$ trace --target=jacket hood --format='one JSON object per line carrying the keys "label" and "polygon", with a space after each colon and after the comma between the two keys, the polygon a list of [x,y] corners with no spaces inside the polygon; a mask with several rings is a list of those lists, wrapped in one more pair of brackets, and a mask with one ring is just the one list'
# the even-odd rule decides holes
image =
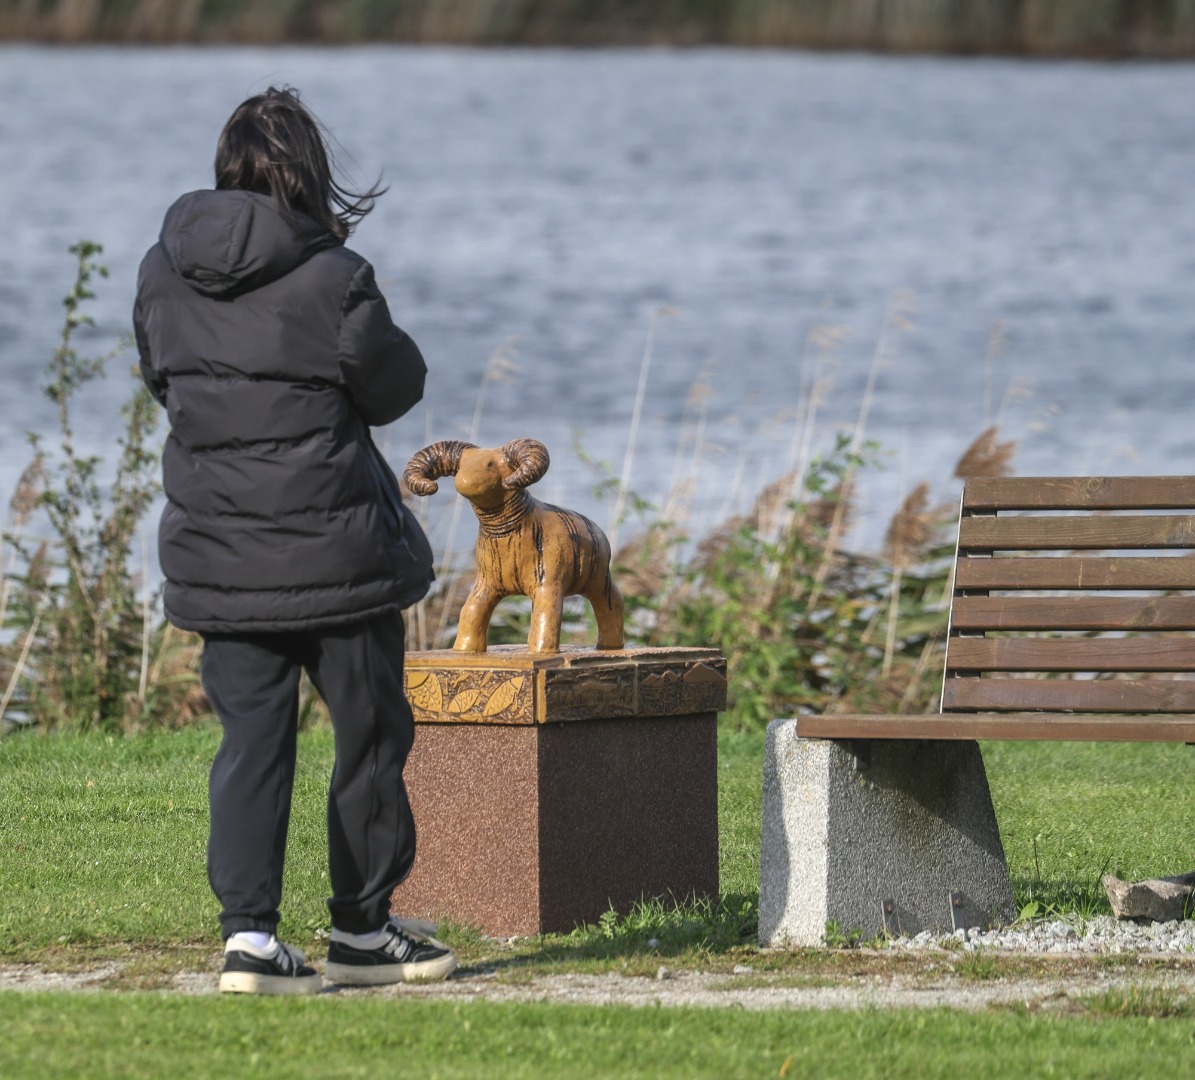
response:
{"label": "jacket hood", "polygon": [[296,211],[289,220],[273,197],[241,190],[200,190],[180,197],[167,212],[159,237],[173,270],[192,288],[206,296],[229,297],[252,290],[284,276],[319,251],[337,245],[338,241],[313,219]]}

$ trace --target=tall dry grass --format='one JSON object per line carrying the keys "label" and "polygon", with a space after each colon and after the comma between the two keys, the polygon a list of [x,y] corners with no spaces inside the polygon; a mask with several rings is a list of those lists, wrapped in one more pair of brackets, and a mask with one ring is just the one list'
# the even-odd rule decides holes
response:
{"label": "tall dry grass", "polygon": [[[897,293],[877,342],[856,416],[846,429],[822,415],[847,330],[820,322],[811,330],[800,358],[799,398],[767,437],[747,439],[727,490],[721,512],[695,517],[692,492],[728,465],[709,460],[707,391],[701,376],[689,396],[672,459],[672,487],[656,506],[637,496],[632,482],[644,401],[648,400],[651,361],[660,327],[653,317],[640,363],[622,466],[595,466],[595,494],[606,497],[605,527],[614,544],[615,577],[627,601],[627,635],[629,644],[714,646],[729,658],[732,724],[755,728],[778,716],[838,710],[931,711],[937,707],[950,592],[958,478],[1010,473],[1016,445],[991,424],[975,438],[937,487],[919,482],[893,513],[881,552],[868,556],[850,548],[861,474],[876,462],[866,429],[873,404],[912,324],[912,297]],[[420,648],[449,648],[455,635],[455,618],[472,574],[466,561],[442,567],[438,586],[410,618],[422,631],[411,639]],[[520,643],[528,636],[529,602],[513,596],[500,603],[491,625],[490,643]],[[595,632],[586,606],[578,600],[567,612],[565,641],[592,644]],[[761,467],[776,461],[789,466],[781,475],[761,478]],[[456,550],[442,543],[442,524],[432,536],[437,550]]]}
{"label": "tall dry grass", "polygon": [[396,41],[471,44],[711,44],[916,52],[1165,57],[1195,56],[1195,2],[1187,0],[755,0],[242,0],[0,0],[0,38],[55,41],[188,42],[326,42]]}
{"label": "tall dry grass", "polygon": [[[607,495],[609,535],[627,535],[615,549],[615,575],[628,601],[628,640],[633,644],[715,646],[729,657],[732,723],[749,728],[795,712],[858,709],[924,711],[935,707],[950,584],[952,507],[935,502],[928,484],[917,485],[894,514],[880,555],[863,555],[847,547],[859,475],[873,461],[866,429],[874,400],[911,324],[912,299],[898,293],[879,337],[856,416],[845,432],[821,415],[846,330],[823,322],[814,325],[800,357],[800,395],[776,434],[780,450],[757,437],[746,441],[722,514],[695,519],[691,494],[707,473],[708,394],[701,379],[690,394],[673,459],[673,489],[657,509],[633,493],[633,471],[660,320],[653,316],[638,374],[636,400],[621,470],[596,484]],[[115,483],[106,495],[95,481],[98,459],[80,459],[72,448],[70,409],[76,390],[100,372],[103,362],[80,357],[70,344],[92,276],[101,274],[95,245],[79,244],[77,282],[68,297],[62,344],[50,365],[52,395],[60,406],[60,438],[37,453],[16,487],[0,548],[0,721],[114,731],[184,723],[206,709],[196,675],[198,640],[166,625],[150,582],[143,518],[155,488],[156,463],[146,441],[154,415],[143,389],[129,403]],[[411,648],[449,647],[471,570],[451,563],[463,500],[454,498],[446,536],[434,529],[433,544],[444,556],[435,590],[408,616]],[[991,424],[963,451],[955,477],[1002,475],[1009,471],[1015,447]],[[477,437],[490,386],[519,374],[509,342],[491,356],[481,381],[469,435]],[[526,641],[528,606],[514,597],[499,607],[490,641]],[[594,640],[584,606],[569,614],[575,641]],[[762,474],[771,461],[789,466],[777,477]],[[315,694],[306,693],[303,716],[315,715]]]}

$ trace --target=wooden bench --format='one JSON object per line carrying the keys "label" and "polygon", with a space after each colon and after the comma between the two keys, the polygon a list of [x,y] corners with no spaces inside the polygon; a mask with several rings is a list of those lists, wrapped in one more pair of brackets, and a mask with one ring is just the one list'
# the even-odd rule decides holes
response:
{"label": "wooden bench", "polygon": [[941,932],[1013,919],[1015,903],[979,746],[979,739],[1163,741],[1195,743],[1195,532],[1195,477],[971,479],[962,497],[940,712],[929,715],[830,714],[775,721],[769,726],[764,768],[759,941],[766,946],[817,945],[828,922],[873,933]]}
{"label": "wooden bench", "polygon": [[1087,740],[1195,742],[1195,560],[1195,477],[976,478],[966,483],[962,499],[940,713],[927,715],[827,715],[798,717],[797,734],[816,738]]}

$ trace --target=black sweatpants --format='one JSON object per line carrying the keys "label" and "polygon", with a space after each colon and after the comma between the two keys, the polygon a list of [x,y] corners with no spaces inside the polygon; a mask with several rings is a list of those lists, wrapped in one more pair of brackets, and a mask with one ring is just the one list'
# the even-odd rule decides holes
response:
{"label": "black sweatpants", "polygon": [[404,628],[397,612],[362,622],[313,631],[206,635],[201,667],[202,684],[223,728],[223,738],[211,769],[209,792],[211,819],[208,853],[208,880],[222,906],[220,918],[224,938],[243,930],[275,931],[279,916],[285,851],[295,766],[300,676],[304,668],[328,707],[334,728],[336,757],[328,798],[329,875],[333,895],[327,900],[334,928],[361,934],[381,928],[388,916],[391,892],[408,874],[415,855],[415,828],[401,774],[415,735],[412,714],[403,689]]}

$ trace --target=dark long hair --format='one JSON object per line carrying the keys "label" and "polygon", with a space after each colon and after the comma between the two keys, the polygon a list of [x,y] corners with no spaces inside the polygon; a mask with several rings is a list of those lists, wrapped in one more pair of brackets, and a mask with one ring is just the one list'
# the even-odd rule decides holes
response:
{"label": "dark long hair", "polygon": [[377,197],[387,189],[377,184],[358,194],[340,185],[333,176],[334,159],[328,150],[324,128],[303,104],[296,89],[272,87],[246,100],[233,113],[220,135],[215,160],[216,189],[239,189],[274,196],[287,216],[300,212],[316,220],[341,242],[346,239],[358,221],[372,210]]}

